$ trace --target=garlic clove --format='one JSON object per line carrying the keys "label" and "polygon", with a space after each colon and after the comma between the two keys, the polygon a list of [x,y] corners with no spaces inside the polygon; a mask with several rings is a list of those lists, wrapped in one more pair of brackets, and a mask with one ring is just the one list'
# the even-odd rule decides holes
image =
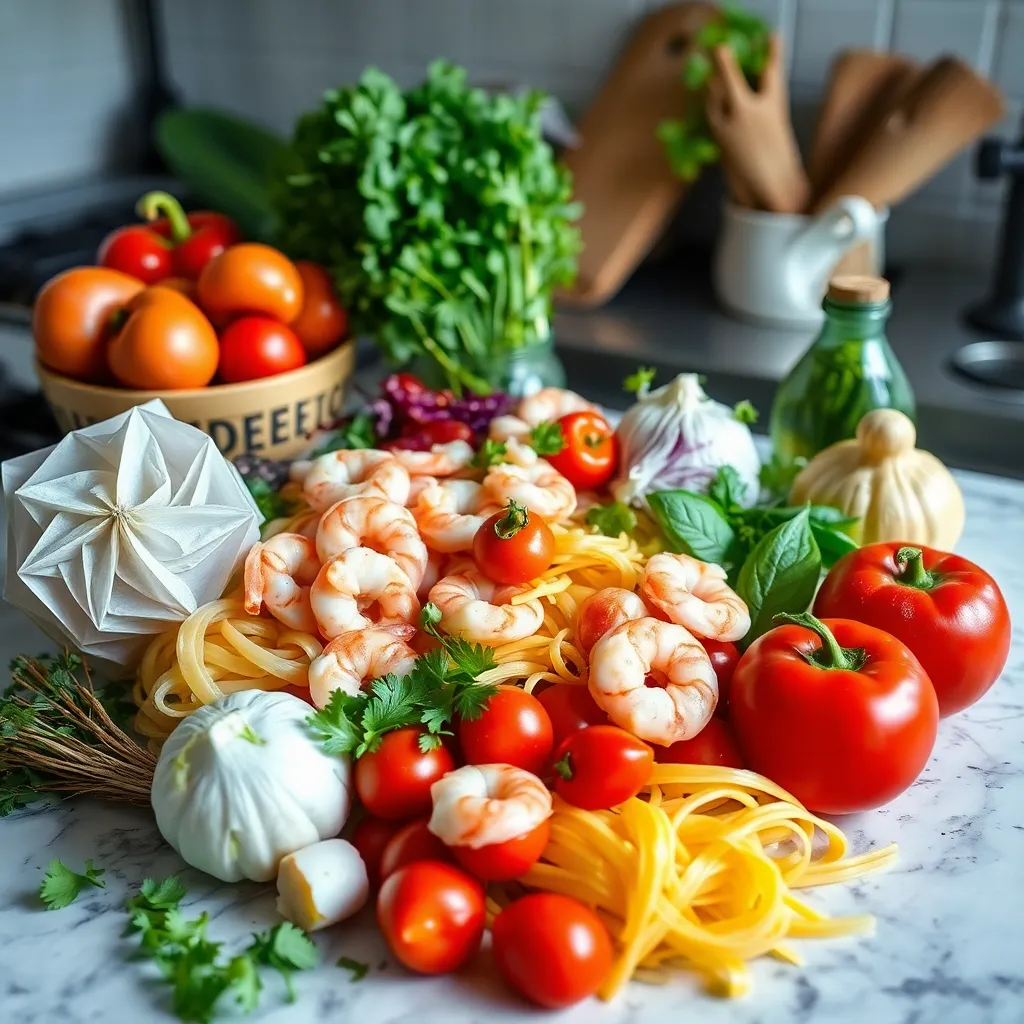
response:
{"label": "garlic clove", "polygon": [[369,894],[369,883],[365,865],[354,845],[342,839],[327,839],[285,856],[280,863],[277,880],[278,896],[277,909],[281,916],[307,931],[319,930],[337,923],[357,913],[367,901]]}

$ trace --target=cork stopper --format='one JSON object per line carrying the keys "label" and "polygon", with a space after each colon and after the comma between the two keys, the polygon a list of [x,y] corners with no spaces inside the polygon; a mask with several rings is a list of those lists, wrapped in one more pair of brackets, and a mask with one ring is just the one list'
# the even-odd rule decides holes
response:
{"label": "cork stopper", "polygon": [[890,284],[885,278],[866,275],[837,275],[830,280],[826,297],[831,301],[843,304],[857,304],[880,303],[888,300],[890,293]]}

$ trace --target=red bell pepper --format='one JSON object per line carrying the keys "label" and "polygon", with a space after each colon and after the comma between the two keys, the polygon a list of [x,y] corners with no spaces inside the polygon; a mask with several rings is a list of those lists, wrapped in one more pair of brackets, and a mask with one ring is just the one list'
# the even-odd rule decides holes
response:
{"label": "red bell pepper", "polygon": [[151,223],[129,226],[116,230],[105,238],[98,252],[98,264],[132,275],[147,284],[154,284],[173,276],[195,280],[210,260],[240,240],[240,234],[232,221],[224,215],[209,211],[197,211],[186,216],[178,201],[166,193],[157,191],[145,194],[136,206],[139,215]]}
{"label": "red bell pepper", "polygon": [[783,624],[758,638],[743,655],[733,675],[730,698],[730,723],[748,766],[782,786],[815,812],[833,814],[863,811],[889,802],[912,784],[928,762],[937,734],[938,708],[935,691],[919,661],[899,640],[875,627],[846,619],[820,620],[809,614],[775,616]]}
{"label": "red bell pepper", "polygon": [[813,610],[819,616],[851,618],[881,628],[901,640],[915,654],[927,672],[937,693],[941,716],[951,715],[977,701],[995,682],[1007,661],[1011,631],[1009,613],[1005,600],[993,578],[967,559],[928,548],[909,547],[896,543],[877,543],[846,554],[829,572],[817,596]]}

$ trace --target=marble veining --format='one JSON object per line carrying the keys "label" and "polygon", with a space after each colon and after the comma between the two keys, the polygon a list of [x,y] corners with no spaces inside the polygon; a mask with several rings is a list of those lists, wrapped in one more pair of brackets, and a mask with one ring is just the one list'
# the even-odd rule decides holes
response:
{"label": "marble veining", "polygon": [[[981,702],[943,725],[929,768],[907,793],[883,810],[842,820],[855,851],[896,840],[902,849],[899,864],[887,873],[808,893],[813,904],[833,914],[870,912],[878,919],[875,937],[797,944],[808,960],[802,969],[764,958],[753,966],[753,991],[742,1000],[724,1001],[704,994],[695,978],[680,974],[665,986],[630,985],[610,1006],[590,1001],[556,1017],[560,1024],[630,1024],[699,1020],[704,1024],[861,1024],[1018,1024],[1024,1020],[1024,641],[1024,484],[958,472],[967,503],[967,530],[957,550],[992,572],[1003,589],[1018,627],[1004,676]],[[130,959],[132,942],[121,937],[124,901],[144,878],[181,871],[181,861],[163,844],[147,811],[80,800],[20,812],[0,824],[0,1021],[22,1024],[171,1021],[165,989],[149,966]],[[357,1019],[378,1024],[487,1024],[534,1021],[545,1017],[509,994],[495,978],[488,949],[456,977],[412,978],[390,960],[368,909],[356,921],[318,936],[325,966],[298,976],[299,1002],[288,1006],[277,977],[267,975],[262,1010],[251,1019],[288,1023]],[[231,948],[276,921],[271,890],[257,885],[223,885],[187,869],[187,910],[211,912],[211,934]],[[47,862],[56,856],[78,868],[89,856],[107,870],[105,890],[90,890],[64,911],[43,912],[36,893]],[[0,655],[45,649],[46,645],[13,610],[0,611]],[[333,963],[344,954],[373,965],[367,978],[355,984]]]}

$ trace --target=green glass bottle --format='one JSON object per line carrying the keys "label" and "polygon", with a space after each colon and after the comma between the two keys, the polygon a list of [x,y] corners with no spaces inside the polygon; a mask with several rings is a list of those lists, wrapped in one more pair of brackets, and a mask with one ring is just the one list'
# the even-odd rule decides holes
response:
{"label": "green glass bottle", "polygon": [[770,431],[777,467],[784,471],[801,463],[835,442],[853,438],[860,419],[874,408],[894,408],[915,419],[915,404],[911,386],[885,336],[885,324],[891,310],[888,281],[883,278],[851,275],[832,278],[823,306],[826,318],[818,337],[780,385],[771,410]]}

